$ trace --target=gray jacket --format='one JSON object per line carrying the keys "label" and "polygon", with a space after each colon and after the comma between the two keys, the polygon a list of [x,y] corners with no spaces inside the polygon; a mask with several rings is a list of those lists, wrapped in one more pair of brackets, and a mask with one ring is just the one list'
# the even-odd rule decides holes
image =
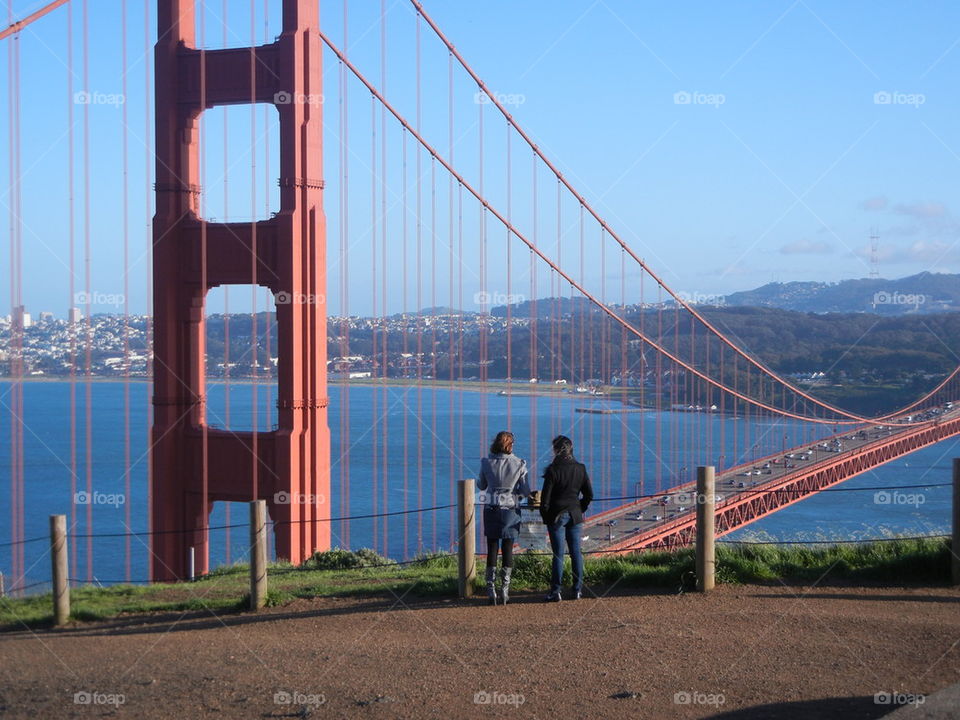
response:
{"label": "gray jacket", "polygon": [[490,506],[504,508],[519,508],[519,498],[530,496],[531,490],[527,482],[528,470],[524,460],[512,454],[492,454],[481,460],[481,467],[477,486],[480,491],[480,503]]}

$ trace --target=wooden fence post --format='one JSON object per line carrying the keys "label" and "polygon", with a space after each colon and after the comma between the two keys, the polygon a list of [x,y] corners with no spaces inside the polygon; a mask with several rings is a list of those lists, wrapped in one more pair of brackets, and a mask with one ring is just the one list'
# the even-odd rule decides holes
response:
{"label": "wooden fence post", "polygon": [[715,468],[711,466],[702,466],[697,468],[696,527],[696,566],[697,590],[701,592],[711,591],[715,585]]}
{"label": "wooden fence post", "polygon": [[460,598],[465,598],[473,595],[473,583],[476,575],[475,500],[475,479],[466,479],[458,481],[458,589]]}
{"label": "wooden fence post", "polygon": [[267,590],[266,500],[256,500],[249,503],[250,509],[250,609],[255,611],[261,609],[265,603]]}
{"label": "wooden fence post", "polygon": [[66,515],[51,515],[49,519],[50,531],[50,550],[52,570],[52,593],[54,620],[55,625],[63,625],[69,620],[70,612],[70,594],[68,572],[66,522]]}

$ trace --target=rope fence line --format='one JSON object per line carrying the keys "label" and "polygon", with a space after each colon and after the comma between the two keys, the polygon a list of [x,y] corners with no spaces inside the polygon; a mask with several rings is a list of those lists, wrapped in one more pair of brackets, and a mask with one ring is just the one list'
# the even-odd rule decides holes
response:
{"label": "rope fence line", "polygon": [[9,547],[27,544],[46,540],[47,542],[50,538],[41,536],[13,542],[0,543],[0,548]]}
{"label": "rope fence line", "polygon": [[[30,584],[18,586],[4,590],[6,594],[11,594],[29,589],[35,587],[42,585],[46,585],[50,584],[50,581],[38,581]],[[3,596],[0,596],[0,599],[3,599]]]}
{"label": "rope fence line", "polygon": [[[351,516],[344,516],[306,520],[274,521],[274,525],[297,524],[315,522],[339,522],[432,512],[449,509],[455,507],[454,503],[429,507]],[[74,534],[75,538],[83,539],[94,538],[112,538],[154,536],[160,535],[233,529],[248,527],[247,523],[211,526],[194,531],[186,530],[164,530],[112,533]],[[922,484],[891,486],[871,486],[852,488],[827,488],[817,492],[856,492],[948,487],[953,483],[929,483]],[[594,498],[593,502],[605,502],[661,498],[694,493],[692,489],[688,491],[669,490],[657,493],[625,496]],[[774,493],[791,493],[798,494],[805,491],[785,488],[768,489],[735,488],[735,495]],[[40,536],[19,541],[0,543],[0,548],[10,547],[44,541],[49,541],[48,537]]]}

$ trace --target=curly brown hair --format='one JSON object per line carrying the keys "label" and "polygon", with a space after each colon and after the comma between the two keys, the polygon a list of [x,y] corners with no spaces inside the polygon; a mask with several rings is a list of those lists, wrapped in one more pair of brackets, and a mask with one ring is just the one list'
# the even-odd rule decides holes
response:
{"label": "curly brown hair", "polygon": [[514,436],[511,432],[505,431],[499,431],[495,437],[490,447],[490,454],[508,454],[512,453],[514,442]]}

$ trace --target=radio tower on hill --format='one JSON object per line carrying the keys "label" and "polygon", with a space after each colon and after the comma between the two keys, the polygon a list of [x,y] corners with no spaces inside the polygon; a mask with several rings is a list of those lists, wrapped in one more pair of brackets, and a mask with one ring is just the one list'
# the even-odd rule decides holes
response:
{"label": "radio tower on hill", "polygon": [[871,233],[870,239],[871,243],[870,270],[869,278],[873,279],[879,279],[879,235],[878,231],[875,227]]}

